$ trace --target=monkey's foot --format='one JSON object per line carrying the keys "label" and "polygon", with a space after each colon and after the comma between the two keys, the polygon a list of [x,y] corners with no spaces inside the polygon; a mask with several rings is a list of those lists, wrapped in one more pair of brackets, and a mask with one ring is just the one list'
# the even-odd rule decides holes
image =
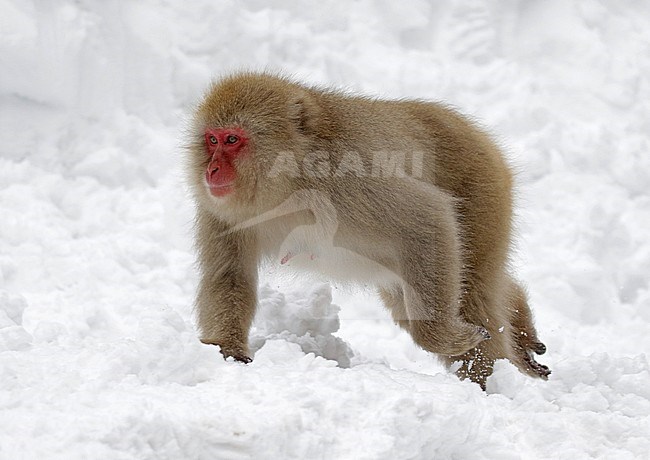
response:
{"label": "monkey's foot", "polygon": [[521,371],[533,377],[537,377],[546,380],[551,373],[551,370],[547,366],[537,362],[534,356],[536,354],[541,355],[546,352],[546,347],[542,342],[532,341],[524,344],[520,342],[514,349],[516,355],[514,363],[519,363],[517,364]]}
{"label": "monkey's foot", "polygon": [[245,364],[252,362],[252,358],[249,357],[242,347],[236,346],[231,346],[223,345],[215,341],[203,340],[202,338],[201,342],[205,344],[211,345],[215,345],[220,347],[220,351],[224,358],[225,359],[232,357],[236,361],[241,362]]}
{"label": "monkey's foot", "polygon": [[543,379],[547,380],[549,375],[551,374],[551,370],[547,366],[537,362],[534,357],[532,352],[527,352],[524,361],[529,371],[528,373]]}

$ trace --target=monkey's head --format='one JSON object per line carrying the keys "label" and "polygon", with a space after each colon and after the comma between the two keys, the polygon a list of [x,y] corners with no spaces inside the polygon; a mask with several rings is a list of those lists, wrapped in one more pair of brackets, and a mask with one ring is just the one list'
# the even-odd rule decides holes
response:
{"label": "monkey's head", "polygon": [[269,172],[280,154],[290,154],[299,157],[308,148],[308,133],[310,113],[316,110],[316,106],[307,90],[282,78],[266,75],[242,73],[224,79],[212,85],[196,111],[193,126],[190,167],[191,181],[200,202],[223,212],[233,208],[239,211],[259,209],[290,194],[297,184],[295,180],[289,181],[285,178],[270,177]]}

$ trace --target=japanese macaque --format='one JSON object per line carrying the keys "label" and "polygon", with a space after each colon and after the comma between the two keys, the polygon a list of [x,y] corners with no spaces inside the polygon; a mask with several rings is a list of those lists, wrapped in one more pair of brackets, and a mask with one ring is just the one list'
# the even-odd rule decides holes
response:
{"label": "japanese macaque", "polygon": [[545,353],[545,347],[537,338],[525,292],[506,271],[511,242],[512,175],[503,157],[491,138],[455,111],[440,104],[417,101],[385,101],[305,86],[270,74],[240,73],[213,84],[194,114],[189,152],[189,177],[197,205],[196,242],[201,277],[196,304],[202,342],[219,346],[223,356],[249,363],[248,334],[255,313],[258,265],[265,261],[282,264],[292,261],[300,268],[321,272],[339,281],[374,283],[396,323],[407,331],[419,346],[441,357],[449,367],[456,363],[457,374],[484,386],[496,359],[507,358],[526,374],[546,379],[551,370],[535,361],[532,355]]}

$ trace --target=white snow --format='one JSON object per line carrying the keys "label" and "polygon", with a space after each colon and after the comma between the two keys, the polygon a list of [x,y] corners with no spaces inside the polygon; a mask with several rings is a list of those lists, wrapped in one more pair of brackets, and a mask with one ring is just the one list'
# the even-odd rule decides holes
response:
{"label": "white snow", "polygon": [[[647,2],[577,1],[319,2],[266,1],[121,2],[0,0],[0,458],[120,459],[167,458],[347,458],[414,459],[647,458],[650,442],[650,6]],[[191,313],[197,279],[191,246],[192,207],[183,179],[181,147],[187,116],[211,78],[242,68],[280,70],[301,80],[389,97],[418,97],[448,101],[477,118],[497,136],[518,169],[518,251],[512,267],[529,288],[540,334],[549,351],[541,360],[554,370],[548,382],[529,379],[501,361],[485,392],[452,376],[394,325],[375,298],[308,281],[288,280],[281,273],[264,273],[259,313],[251,339],[256,359],[249,365],[223,361],[216,348],[199,344]]]}

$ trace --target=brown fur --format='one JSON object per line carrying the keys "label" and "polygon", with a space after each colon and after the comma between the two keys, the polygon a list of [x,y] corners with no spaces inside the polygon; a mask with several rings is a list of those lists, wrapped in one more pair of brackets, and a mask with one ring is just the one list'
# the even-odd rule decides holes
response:
{"label": "brown fur", "polygon": [[[418,345],[441,356],[449,364],[461,360],[460,375],[484,386],[496,359],[507,358],[527,374],[545,378],[550,371],[533,360],[532,353],[545,351],[537,339],[525,293],[507,274],[512,212],[511,173],[498,148],[488,136],[455,111],[439,104],[415,101],[383,101],[306,87],[276,76],[243,72],[214,84],[195,113],[189,172],[197,203],[197,242],[201,279],[197,300],[198,320],[204,343],[219,344],[224,355],[248,361],[247,335],[254,314],[257,268],[262,259],[272,257],[285,239],[298,238],[298,246],[317,247],[326,236],[299,226],[312,224],[323,214],[332,232],[332,246],[371,262],[362,270],[369,279],[375,279],[383,299],[397,323],[409,332]],[[367,171],[366,175],[269,176],[278,154],[289,150],[299,165],[315,152],[322,152],[336,166],[351,152],[370,166],[377,152],[423,153],[422,177],[380,177]],[[203,137],[204,129],[236,126],[245,129],[252,139],[249,155],[237,161],[235,192],[225,200],[214,200],[208,192],[203,179],[207,162]],[[305,189],[316,193],[302,195],[300,210],[275,216],[269,213]],[[271,216],[258,226],[245,223],[259,215]],[[375,265],[385,267],[392,278],[375,271]]]}

